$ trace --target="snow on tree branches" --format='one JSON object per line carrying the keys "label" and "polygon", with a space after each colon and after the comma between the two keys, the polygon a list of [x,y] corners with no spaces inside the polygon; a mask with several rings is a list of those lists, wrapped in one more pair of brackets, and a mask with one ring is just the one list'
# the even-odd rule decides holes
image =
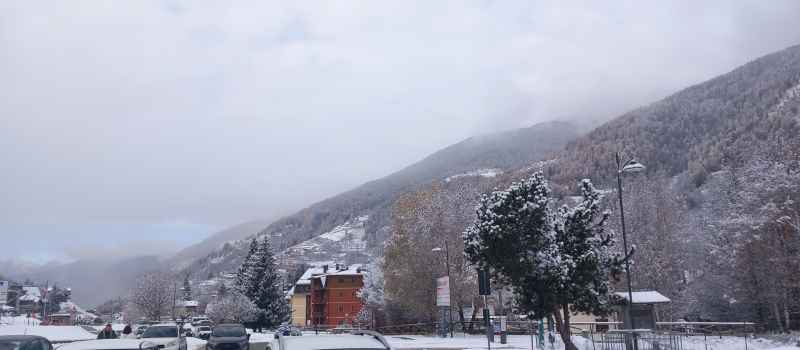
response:
{"label": "snow on tree branches", "polygon": [[255,320],[260,310],[257,307],[252,301],[245,296],[237,292],[232,292],[218,298],[218,300],[209,304],[206,308],[206,314],[215,324],[219,324],[227,322],[242,323],[251,322]]}
{"label": "snow on tree branches", "polygon": [[132,292],[130,302],[135,306],[138,311],[150,320],[159,320],[162,315],[166,314],[167,308],[172,302],[173,293],[172,292],[172,279],[166,273],[160,272],[150,272],[140,276],[137,281],[137,285]]}
{"label": "snow on tree branches", "polygon": [[580,183],[581,201],[574,207],[563,206],[554,211],[548,185],[542,173],[537,173],[525,181],[512,184],[506,191],[496,191],[482,197],[478,208],[476,221],[464,234],[465,254],[469,260],[480,268],[489,270],[494,279],[512,286],[518,298],[517,305],[537,318],[554,315],[567,349],[576,349],[570,339],[569,317],[571,312],[589,312],[601,315],[610,311],[611,285],[609,279],[619,273],[622,261],[613,249],[614,242],[612,234],[605,234],[603,227],[609,214],[600,212],[601,196],[588,179]]}
{"label": "snow on tree branches", "polygon": [[289,318],[290,310],[282,289],[281,278],[277,270],[275,260],[268,237],[264,237],[259,241],[255,237],[251,243],[250,250],[238,272],[235,287],[236,291],[253,301],[260,310],[254,322],[257,325],[269,328],[278,326]]}

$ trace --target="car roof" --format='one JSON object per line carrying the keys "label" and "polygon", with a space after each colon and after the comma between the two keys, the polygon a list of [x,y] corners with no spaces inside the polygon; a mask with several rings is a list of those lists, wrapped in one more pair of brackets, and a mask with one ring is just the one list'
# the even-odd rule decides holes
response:
{"label": "car roof", "polygon": [[20,341],[41,340],[48,340],[45,338],[40,336],[34,335],[2,335],[4,336],[0,336],[0,341]]}
{"label": "car roof", "polygon": [[101,340],[91,340],[68,343],[58,347],[57,350],[133,350],[131,349],[139,350],[140,344],[147,341],[136,339],[103,339]]}
{"label": "car roof", "polygon": [[162,323],[158,324],[154,324],[147,327],[177,327],[177,324],[173,323]]}
{"label": "car roof", "polygon": [[335,349],[387,349],[387,346],[375,337],[367,335],[341,334],[337,335],[313,335],[298,337],[281,337],[281,350],[312,350]]}
{"label": "car roof", "polygon": [[245,327],[241,324],[231,323],[227,323],[229,324],[220,324],[215,327],[234,327],[243,328]]}

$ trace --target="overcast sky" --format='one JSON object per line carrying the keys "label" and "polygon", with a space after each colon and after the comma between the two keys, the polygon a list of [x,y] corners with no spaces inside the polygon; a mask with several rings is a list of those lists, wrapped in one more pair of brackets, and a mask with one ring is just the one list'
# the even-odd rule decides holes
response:
{"label": "overcast sky", "polygon": [[731,69],[757,57],[800,42],[800,1],[585,1],[373,1],[251,1],[24,1],[0,1],[0,240],[0,258],[69,259],[130,251],[163,253],[199,240],[216,230],[251,219],[276,217],[396,170],[440,148],[474,134],[524,126],[551,119],[604,120]]}

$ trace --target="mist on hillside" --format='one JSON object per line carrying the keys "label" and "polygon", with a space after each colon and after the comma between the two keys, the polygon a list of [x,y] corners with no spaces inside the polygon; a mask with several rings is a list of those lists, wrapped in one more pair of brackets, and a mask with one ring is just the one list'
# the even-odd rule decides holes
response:
{"label": "mist on hillside", "polygon": [[[733,165],[724,145],[746,149],[752,140],[729,142],[730,135],[748,132],[753,115],[772,107],[775,100],[791,85],[775,76],[762,76],[761,64],[728,78],[741,96],[713,84],[710,91],[729,100],[707,102],[706,90],[692,90],[672,97],[673,104],[655,102],[761,57],[800,43],[798,1],[742,2],[733,5],[728,1],[613,4],[552,4],[517,1],[432,4],[428,2],[296,4],[236,4],[181,1],[115,3],[102,5],[27,1],[0,3],[0,146],[0,209],[1,275],[47,282],[59,278],[93,287],[114,286],[101,294],[77,297],[92,304],[125,292],[130,280],[100,277],[113,270],[139,274],[131,265],[189,271],[199,278],[226,272],[240,263],[250,237],[272,235],[280,252],[366,216],[363,259],[380,256],[380,244],[388,239],[393,205],[408,194],[442,180],[455,187],[467,178],[476,190],[487,191],[527,174],[538,161],[562,159],[563,168],[551,170],[559,194],[574,194],[570,186],[580,176],[608,180],[610,164],[605,157],[619,149],[650,161],[652,169],[684,186],[680,195],[699,196],[697,190]],[[642,144],[638,137],[671,123],[682,132],[661,129]],[[779,122],[769,121],[754,139],[773,132]],[[769,67],[794,67],[782,61],[762,64]],[[691,198],[685,202],[700,206],[703,198]],[[741,100],[753,104],[732,110]]]}

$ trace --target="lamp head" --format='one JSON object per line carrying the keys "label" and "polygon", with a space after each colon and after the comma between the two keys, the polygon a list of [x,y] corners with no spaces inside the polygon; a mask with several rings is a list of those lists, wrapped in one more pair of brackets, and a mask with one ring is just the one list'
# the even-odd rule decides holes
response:
{"label": "lamp head", "polygon": [[625,164],[621,170],[622,173],[635,173],[640,172],[646,169],[646,167],[642,164],[632,159]]}

